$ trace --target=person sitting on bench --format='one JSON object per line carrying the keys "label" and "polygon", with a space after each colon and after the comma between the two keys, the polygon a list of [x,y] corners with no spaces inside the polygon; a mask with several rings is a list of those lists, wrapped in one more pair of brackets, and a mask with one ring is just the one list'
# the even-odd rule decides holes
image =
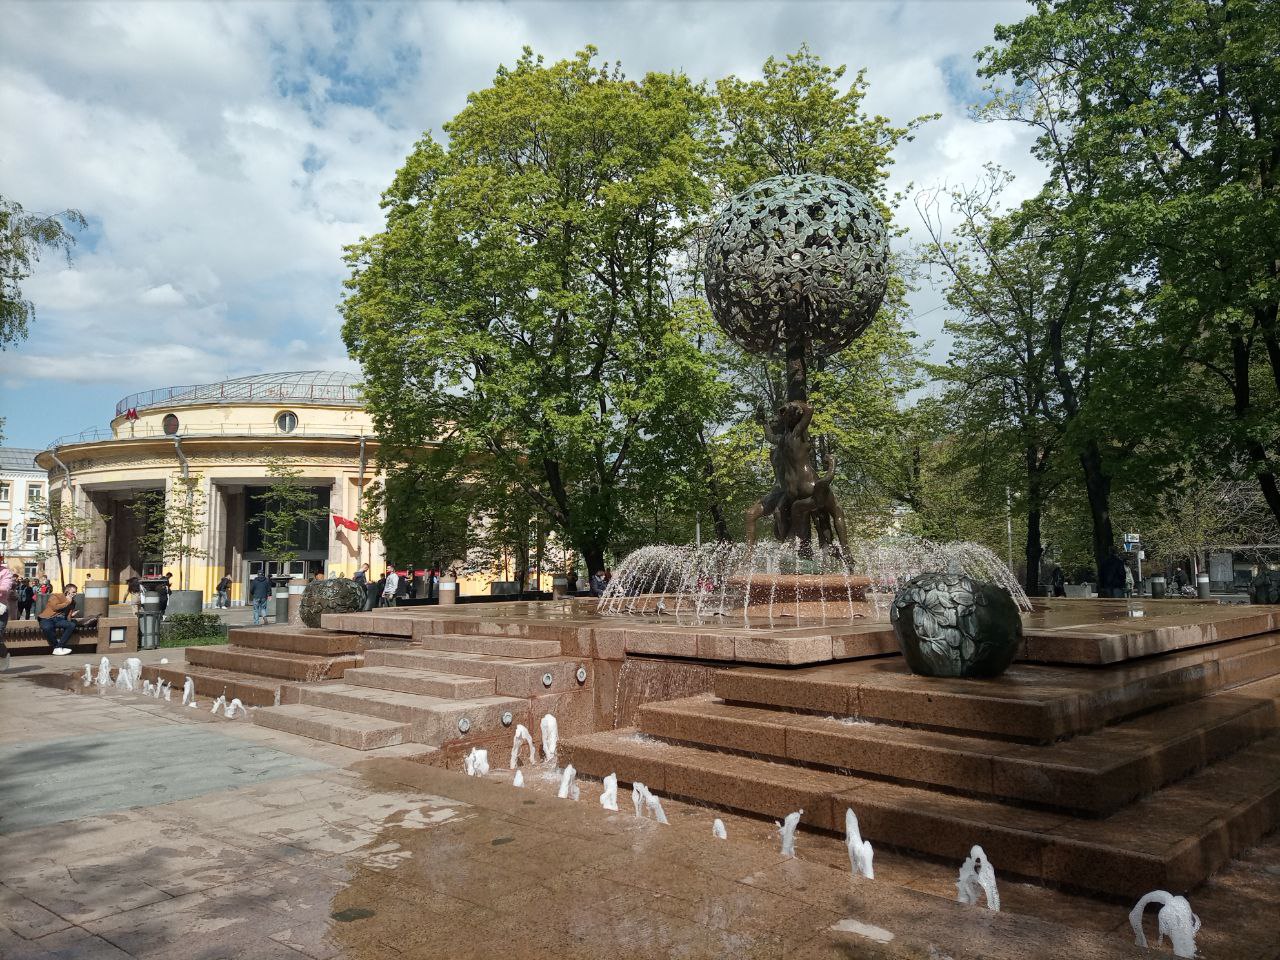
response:
{"label": "person sitting on bench", "polygon": [[69,655],[72,651],[68,641],[79,624],[74,604],[77,588],[75,584],[67,584],[62,593],[54,593],[49,596],[44,608],[38,617],[42,631],[51,647],[53,655]]}

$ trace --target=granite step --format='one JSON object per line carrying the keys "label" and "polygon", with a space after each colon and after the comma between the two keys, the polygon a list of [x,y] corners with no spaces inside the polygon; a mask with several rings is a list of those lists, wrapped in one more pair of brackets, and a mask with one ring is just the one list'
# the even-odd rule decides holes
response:
{"label": "granite step", "polygon": [[1209,693],[1280,674],[1280,634],[1271,634],[1192,649],[1101,670],[1085,667],[1055,667],[1016,663],[997,680],[980,681],[913,676],[900,657],[853,661],[787,670],[765,667],[738,667],[717,672],[714,693],[724,701],[962,732],[969,735],[1045,743],[1091,731],[1146,711],[1197,699]]}
{"label": "granite step", "polygon": [[660,794],[774,818],[803,808],[802,824],[828,831],[842,831],[845,808],[854,809],[866,839],[958,862],[975,842],[983,846],[997,870],[1073,888],[1130,898],[1157,888],[1184,894],[1280,823],[1280,736],[1268,737],[1199,772],[1103,819],[1081,818],[898,784],[663,742],[626,729],[573,738],[562,744],[563,757],[585,774],[601,777],[614,773],[627,784],[639,780]]}
{"label": "granite step", "polygon": [[265,627],[232,627],[228,633],[228,644],[247,648],[323,656],[334,656],[344,654],[360,654],[360,635],[312,628],[289,626],[269,626]]}
{"label": "granite step", "polygon": [[345,683],[309,685],[302,688],[300,694],[302,704],[409,724],[411,741],[436,745],[465,736],[474,736],[514,728],[515,723],[528,724],[528,701],[523,699],[495,696],[449,699],[379,689]]}
{"label": "granite step", "polygon": [[344,682],[375,688],[436,697],[444,699],[460,699],[496,695],[495,683],[492,678],[453,675],[431,671],[391,666],[375,667],[366,666],[347,670],[343,676]]}
{"label": "granite step", "polygon": [[285,732],[364,751],[402,744],[409,741],[410,724],[363,715],[356,715],[307,704],[292,704],[286,706],[266,707],[253,711],[252,718],[256,724]]}
{"label": "granite step", "polygon": [[341,677],[345,669],[361,665],[362,656],[346,654],[330,657],[230,646],[187,647],[186,660],[193,665],[276,678],[300,681],[316,681]]}
{"label": "granite step", "polygon": [[[477,654],[426,650],[370,650],[365,655],[364,666],[392,666],[465,676],[494,679],[498,695],[528,698],[545,694],[571,692],[590,684],[591,665],[589,661],[566,658],[527,660]],[[576,676],[580,666],[587,672],[581,683]]]}
{"label": "granite step", "polygon": [[477,635],[427,633],[421,636],[415,635],[415,639],[421,642],[424,649],[434,651],[468,653],[531,660],[559,657],[562,653],[560,644],[554,641],[508,637],[496,637]]}
{"label": "granite step", "polygon": [[166,679],[174,689],[174,702],[179,702],[186,677],[191,676],[198,699],[210,701],[221,695],[229,701],[238,697],[245,706],[270,706],[276,703],[293,703],[298,701],[299,684],[279,679],[187,664],[154,665],[143,665],[142,678],[157,682]]}
{"label": "granite step", "polygon": [[960,736],[934,731],[728,704],[709,695],[645,705],[639,710],[639,728],[646,734],[675,742],[744,753],[833,770],[847,770],[872,777],[1057,808],[1098,816],[1111,813],[1139,798],[1280,730],[1280,676],[1248,684],[1192,702],[1167,708],[1058,744],[1042,746]]}

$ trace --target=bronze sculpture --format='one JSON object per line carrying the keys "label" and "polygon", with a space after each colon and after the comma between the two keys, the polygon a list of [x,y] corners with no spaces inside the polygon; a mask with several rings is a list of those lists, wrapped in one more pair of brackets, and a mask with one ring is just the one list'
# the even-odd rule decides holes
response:
{"label": "bronze sculpture", "polygon": [[844,515],[833,494],[834,457],[825,457],[825,473],[818,474],[809,433],[813,410],[808,401],[807,372],[809,363],[846,347],[869,326],[883,298],[888,278],[888,243],[883,219],[870,199],[854,186],[832,177],[806,174],[764,179],[730,201],[710,230],[705,256],[706,293],[715,318],[725,332],[748,351],[785,355],[787,401],[770,420],[757,411],[771,449],[775,485],[746,514],[746,540],[753,545],[759,518],[771,515],[778,541],[798,540],[807,554],[815,530],[820,549],[837,544],[848,553]]}

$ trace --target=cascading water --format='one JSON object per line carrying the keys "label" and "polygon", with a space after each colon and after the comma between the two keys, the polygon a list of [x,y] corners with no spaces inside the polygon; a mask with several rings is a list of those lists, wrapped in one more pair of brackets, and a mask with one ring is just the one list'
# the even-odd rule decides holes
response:
{"label": "cascading water", "polygon": [[972,542],[940,543],[917,537],[903,535],[851,542],[847,554],[837,546],[806,550],[798,540],[786,543],[757,542],[752,548],[742,543],[711,542],[698,545],[659,545],[640,548],[627,556],[617,568],[598,608],[606,616],[669,616],[679,623],[700,623],[741,618],[843,620],[861,616],[886,617],[894,594],[907,580],[923,572],[957,570],[980,582],[991,582],[1009,591],[1022,611],[1030,611],[1030,602],[1009,567],[988,549]]}

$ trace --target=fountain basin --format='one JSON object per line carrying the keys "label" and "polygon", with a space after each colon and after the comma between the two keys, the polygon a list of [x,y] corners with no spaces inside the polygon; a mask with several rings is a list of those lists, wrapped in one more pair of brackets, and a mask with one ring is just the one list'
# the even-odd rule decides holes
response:
{"label": "fountain basin", "polygon": [[871,584],[871,577],[852,575],[778,574],[764,577],[730,577],[727,582],[730,592],[743,595],[745,605],[749,607],[803,603],[837,602],[844,603],[864,601]]}

